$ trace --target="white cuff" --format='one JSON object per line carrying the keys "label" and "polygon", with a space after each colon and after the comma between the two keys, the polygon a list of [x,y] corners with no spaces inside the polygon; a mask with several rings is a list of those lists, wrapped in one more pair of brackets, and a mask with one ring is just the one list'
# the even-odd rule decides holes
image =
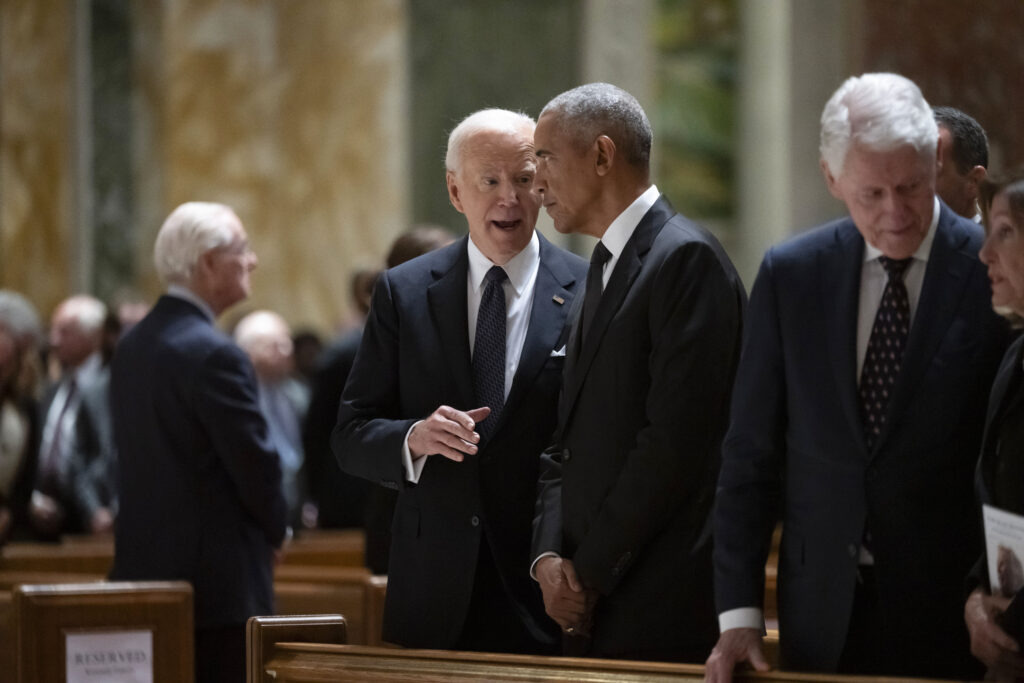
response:
{"label": "white cuff", "polygon": [[560,557],[559,554],[552,551],[547,551],[538,556],[533,562],[530,567],[529,574],[532,579],[536,581],[538,580],[536,576],[535,569],[538,562],[543,559],[547,557]]}
{"label": "white cuff", "polygon": [[752,607],[745,607],[725,611],[719,615],[719,620],[720,632],[738,628],[751,628],[759,630],[763,633],[765,628],[762,609]]}
{"label": "white cuff", "polygon": [[414,461],[411,455],[408,444],[409,436],[411,432],[422,420],[414,423],[407,432],[403,441],[402,452],[403,462],[407,481],[413,483],[417,483],[420,477],[426,462],[428,456],[422,456]]}

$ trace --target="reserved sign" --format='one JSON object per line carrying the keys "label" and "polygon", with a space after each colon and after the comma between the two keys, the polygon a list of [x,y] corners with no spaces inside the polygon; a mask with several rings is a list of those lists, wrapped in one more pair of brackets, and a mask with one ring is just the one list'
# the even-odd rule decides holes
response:
{"label": "reserved sign", "polygon": [[67,666],[66,682],[72,683],[153,683],[153,645],[152,630],[69,633],[66,637]]}

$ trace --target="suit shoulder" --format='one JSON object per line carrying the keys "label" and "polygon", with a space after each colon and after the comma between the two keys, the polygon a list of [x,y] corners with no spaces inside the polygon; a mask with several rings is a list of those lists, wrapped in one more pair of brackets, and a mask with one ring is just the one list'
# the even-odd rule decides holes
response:
{"label": "suit shoulder", "polygon": [[573,277],[580,279],[585,279],[589,264],[587,260],[568,250],[553,244],[541,236],[541,242],[542,246],[540,256],[541,261],[550,264],[560,264],[567,268]]}
{"label": "suit shoulder", "polygon": [[844,217],[812,228],[788,238],[769,248],[766,254],[766,260],[770,259],[774,263],[778,265],[803,261],[809,258],[814,258],[823,250],[832,248],[838,244],[858,236],[857,230],[851,219]]}

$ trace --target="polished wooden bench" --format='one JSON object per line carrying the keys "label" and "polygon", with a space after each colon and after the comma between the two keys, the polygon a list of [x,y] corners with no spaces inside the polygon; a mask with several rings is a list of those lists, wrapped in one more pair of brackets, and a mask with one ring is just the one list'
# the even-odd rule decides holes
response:
{"label": "polished wooden bench", "polygon": [[365,533],[360,529],[340,529],[338,530],[305,530],[297,534],[289,545],[283,557],[283,565],[306,565],[364,567],[365,545]]}
{"label": "polished wooden bench", "polygon": [[[360,567],[340,567],[281,565],[275,570],[275,611],[279,615],[343,614],[347,622],[348,642],[362,644],[372,641],[379,642],[379,617],[370,614],[373,607],[371,600],[371,575],[367,569]],[[367,626],[372,621],[374,626]]]}
{"label": "polished wooden bench", "polygon": [[58,543],[12,542],[0,549],[0,570],[11,571],[85,573],[107,576],[113,564],[113,541],[106,537],[92,542]]}
{"label": "polished wooden bench", "polygon": [[[103,582],[99,583],[20,585],[13,590],[16,664],[17,680],[26,683],[57,683],[66,680],[68,666],[90,667],[97,680],[102,680],[105,670],[112,672],[130,665],[151,669],[154,683],[188,683],[194,678],[193,636],[194,631],[192,587],[185,582]],[[69,653],[68,648],[75,642],[83,651]],[[139,646],[139,637],[148,644]],[[127,649],[118,651],[119,644]]]}

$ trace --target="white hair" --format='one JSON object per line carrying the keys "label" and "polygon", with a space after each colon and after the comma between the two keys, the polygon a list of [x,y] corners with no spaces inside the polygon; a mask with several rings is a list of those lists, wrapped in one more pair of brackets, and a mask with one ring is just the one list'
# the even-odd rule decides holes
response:
{"label": "white hair", "polygon": [[837,178],[841,175],[846,156],[851,145],[856,144],[878,152],[888,152],[905,145],[911,145],[922,155],[935,157],[938,135],[938,130],[933,113],[917,85],[903,76],[892,73],[869,73],[847,79],[832,96],[826,104],[821,117],[820,153],[831,174]]}
{"label": "white hair", "polygon": [[223,204],[208,202],[187,202],[177,207],[165,220],[157,236],[154,248],[154,260],[157,272],[163,282],[186,285],[190,283],[196,265],[201,255],[209,250],[229,244],[234,236],[229,227],[231,220],[238,220],[232,208]]}
{"label": "white hair", "polygon": [[98,299],[89,295],[79,294],[66,299],[59,304],[55,313],[74,320],[79,330],[85,335],[94,335],[99,333],[103,325],[107,313],[107,309],[104,303]]}
{"label": "white hair", "polygon": [[286,341],[290,343],[290,328],[284,318],[275,312],[267,310],[257,310],[247,315],[239,321],[234,330],[234,338],[239,347],[249,353],[261,340],[269,338],[278,341]]}
{"label": "white hair", "polygon": [[535,124],[535,120],[525,114],[503,109],[491,108],[474,112],[462,120],[451,132],[449,136],[445,162],[446,170],[457,173],[461,167],[463,150],[466,142],[474,135],[481,132],[502,132],[514,134],[527,130],[532,134]]}

